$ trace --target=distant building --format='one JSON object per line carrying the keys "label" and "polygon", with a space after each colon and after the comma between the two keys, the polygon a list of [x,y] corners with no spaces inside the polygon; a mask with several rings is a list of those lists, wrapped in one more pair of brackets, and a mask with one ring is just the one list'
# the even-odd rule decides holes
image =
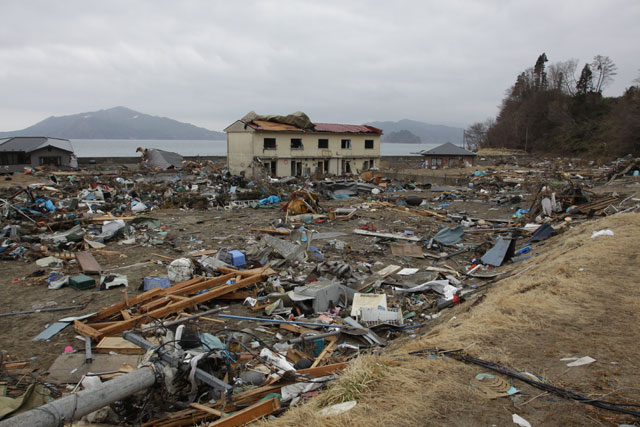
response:
{"label": "distant building", "polygon": [[259,116],[254,113],[250,113],[242,119],[235,122],[226,128],[227,138],[227,161],[229,171],[234,174],[245,173],[249,178],[265,172],[271,177],[298,176],[307,176],[317,174],[329,174],[340,175],[365,171],[379,167],[381,130],[372,126],[322,123],[312,123],[303,112],[287,116]]}
{"label": "distant building", "polygon": [[445,168],[468,167],[475,165],[474,164],[477,154],[450,143],[446,143],[429,150],[424,150],[419,153],[423,156],[424,161],[422,165],[423,168],[432,168],[430,169]]}
{"label": "distant building", "polygon": [[77,168],[77,159],[70,141],[65,139],[61,139],[45,137],[10,137],[12,138],[0,139],[0,170],[13,172],[22,170],[25,166],[29,167],[50,166],[65,168]]}

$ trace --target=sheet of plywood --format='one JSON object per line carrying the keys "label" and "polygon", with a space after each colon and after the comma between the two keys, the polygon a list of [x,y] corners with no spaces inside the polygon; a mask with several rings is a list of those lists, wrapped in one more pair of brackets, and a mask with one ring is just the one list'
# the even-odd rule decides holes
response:
{"label": "sheet of plywood", "polygon": [[85,353],[64,353],[57,358],[48,370],[49,374],[46,381],[56,384],[75,384],[81,380],[82,376],[90,372],[103,372],[118,371],[123,364],[128,364],[137,367],[140,356],[134,355],[92,354],[93,363],[89,364],[85,363]]}
{"label": "sheet of plywood", "polygon": [[424,258],[421,247],[417,245],[406,244],[400,245],[402,244],[391,245],[391,251],[394,256],[405,256],[415,258]]}
{"label": "sheet of plywood", "polygon": [[126,354],[133,355],[144,354],[145,350],[134,344],[120,337],[105,337],[98,343],[95,349],[95,353],[108,353],[112,352],[120,354]]}
{"label": "sheet of plywood", "polygon": [[76,258],[83,272],[88,273],[99,273],[102,271],[102,267],[100,265],[96,260],[91,253],[87,252],[79,252],[76,254]]}

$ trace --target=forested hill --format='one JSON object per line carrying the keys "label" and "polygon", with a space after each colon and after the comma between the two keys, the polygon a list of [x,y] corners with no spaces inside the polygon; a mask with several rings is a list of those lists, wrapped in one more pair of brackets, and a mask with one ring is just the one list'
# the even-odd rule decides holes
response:
{"label": "forested hill", "polygon": [[531,152],[611,158],[630,154],[640,157],[640,77],[620,97],[604,97],[601,92],[615,78],[617,67],[609,57],[596,55],[591,63],[587,63],[577,72],[578,61],[572,60],[547,65],[548,57],[544,53],[538,57],[534,66],[520,73],[504,99],[497,117],[473,124],[466,131],[466,139],[469,144],[483,147],[519,149]]}
{"label": "forested hill", "polygon": [[50,117],[23,130],[8,132],[0,132],[0,137],[21,136],[45,136],[69,139],[134,139],[179,140],[223,140],[227,138],[224,133],[213,131],[190,124],[163,117],[147,115],[124,107],[117,107],[109,109],[57,117]]}

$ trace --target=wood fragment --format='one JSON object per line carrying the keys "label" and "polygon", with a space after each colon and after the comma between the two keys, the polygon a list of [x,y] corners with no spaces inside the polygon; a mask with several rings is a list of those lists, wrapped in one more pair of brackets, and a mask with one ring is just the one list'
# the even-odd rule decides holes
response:
{"label": "wood fragment", "polygon": [[247,408],[208,424],[207,427],[233,427],[243,425],[268,415],[274,412],[281,407],[279,397],[273,397],[273,398],[257,403]]}

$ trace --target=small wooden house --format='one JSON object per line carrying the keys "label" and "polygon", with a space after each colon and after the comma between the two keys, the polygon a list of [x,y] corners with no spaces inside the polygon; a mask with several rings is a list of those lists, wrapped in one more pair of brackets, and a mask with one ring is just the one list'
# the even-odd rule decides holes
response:
{"label": "small wooden house", "polygon": [[428,168],[432,169],[445,168],[470,167],[474,165],[477,154],[450,143],[446,143],[429,150],[419,152],[423,157],[423,161],[422,168]]}

